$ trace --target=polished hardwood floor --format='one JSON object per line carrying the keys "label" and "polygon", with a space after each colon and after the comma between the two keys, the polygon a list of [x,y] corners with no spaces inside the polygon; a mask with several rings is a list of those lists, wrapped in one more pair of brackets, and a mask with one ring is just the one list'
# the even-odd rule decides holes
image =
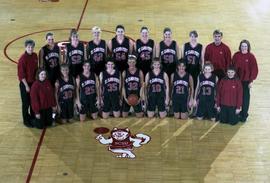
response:
{"label": "polished hardwood floor", "polygon": [[[210,0],[206,1],[174,0],[163,1],[157,0],[115,1],[85,0],[60,0],[56,3],[45,0],[2,0],[0,4],[0,46],[1,50],[0,57],[0,171],[0,182],[7,183],[25,182],[29,174],[30,169],[42,131],[35,129],[30,129],[23,126],[21,114],[21,102],[19,92],[17,74],[17,65],[9,60],[4,54],[16,61],[24,50],[23,41],[29,37],[36,41],[36,52],[45,42],[44,36],[47,30],[58,29],[54,30],[56,41],[67,40],[70,28],[79,28],[80,38],[86,41],[91,39],[90,28],[96,25],[107,31],[114,31],[116,24],[123,24],[126,28],[126,34],[135,39],[139,37],[140,26],[147,25],[150,29],[151,37],[157,41],[161,40],[163,28],[167,26],[172,28],[174,39],[181,45],[188,40],[188,32],[194,29],[198,30],[200,42],[205,45],[211,42],[213,30],[218,28],[223,31],[224,35],[223,41],[229,45],[233,53],[238,49],[239,43],[243,38],[251,41],[252,52],[256,55],[259,67],[259,75],[252,88],[251,97],[250,117],[246,123],[240,123],[235,126],[226,125],[209,121],[185,120],[176,120],[171,118],[159,119],[137,119],[133,117],[127,118],[89,120],[84,123],[76,122],[47,129],[32,173],[31,182],[46,183],[67,182],[116,183],[124,182],[135,183],[203,183],[270,183],[270,106],[269,102],[270,82],[269,72],[270,68],[269,60],[270,36],[268,30],[270,23],[270,2],[266,0],[257,0],[237,1],[233,0],[221,1]],[[135,159],[118,158],[103,145],[96,140],[96,134],[92,130],[97,127],[106,127],[110,129],[128,127],[132,134],[142,133],[151,136],[151,142],[133,150],[136,155]],[[104,31],[101,36],[108,41],[114,35]],[[82,15],[84,5],[86,9]],[[31,35],[20,38],[27,34]]]}

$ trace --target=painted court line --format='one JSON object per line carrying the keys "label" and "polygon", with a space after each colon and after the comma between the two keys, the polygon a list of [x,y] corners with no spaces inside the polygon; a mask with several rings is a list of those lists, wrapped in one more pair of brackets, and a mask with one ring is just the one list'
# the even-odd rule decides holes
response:
{"label": "painted court line", "polygon": [[[44,137],[46,132],[46,127],[42,132],[40,137],[39,142],[36,149],[32,162],[31,167],[30,167],[26,181],[26,183],[29,183],[31,179],[33,171],[34,171],[35,166],[40,150],[41,147],[43,142]],[[82,21],[85,10],[88,3],[88,0],[86,0],[85,4],[84,5],[83,12],[82,10],[81,14],[77,27],[77,32],[79,29],[81,24],[81,20]],[[11,61],[17,63],[14,61],[11,60],[13,59],[10,59]]]}
{"label": "painted court line", "polygon": [[44,137],[46,132],[46,128],[45,127],[42,131],[38,144],[36,148],[36,149],[32,162],[31,167],[30,167],[26,181],[26,183],[29,183],[31,179],[33,171],[34,171],[34,169],[39,153],[41,146],[43,142]]}

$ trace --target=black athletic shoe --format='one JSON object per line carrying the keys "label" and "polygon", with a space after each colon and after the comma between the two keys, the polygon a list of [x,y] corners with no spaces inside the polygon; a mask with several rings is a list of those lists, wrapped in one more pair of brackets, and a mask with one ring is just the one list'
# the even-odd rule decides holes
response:
{"label": "black athletic shoe", "polygon": [[30,122],[24,122],[24,125],[29,128],[33,128],[34,127],[32,123]]}
{"label": "black athletic shoe", "polygon": [[247,118],[244,118],[240,117],[240,122],[244,122],[243,123],[247,121]]}

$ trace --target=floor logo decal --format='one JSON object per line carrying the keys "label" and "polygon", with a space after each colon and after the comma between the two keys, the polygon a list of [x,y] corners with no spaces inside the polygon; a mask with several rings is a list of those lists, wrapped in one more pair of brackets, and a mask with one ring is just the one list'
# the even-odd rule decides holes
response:
{"label": "floor logo decal", "polygon": [[108,150],[117,155],[116,156],[116,157],[121,158],[129,158],[133,159],[137,156],[133,153],[134,148],[138,148],[146,144],[151,140],[150,136],[140,133],[133,135],[131,133],[129,129],[127,127],[126,129],[114,128],[111,130],[110,135],[108,138],[104,137],[103,134],[108,133],[109,129],[102,127],[101,127],[94,129],[94,133],[95,131],[98,135],[99,134],[96,138],[101,144],[106,145],[108,146]]}

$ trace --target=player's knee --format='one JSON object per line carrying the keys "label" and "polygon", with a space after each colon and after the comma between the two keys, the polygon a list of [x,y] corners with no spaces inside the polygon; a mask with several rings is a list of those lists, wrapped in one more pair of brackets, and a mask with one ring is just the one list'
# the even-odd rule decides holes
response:
{"label": "player's knee", "polygon": [[129,115],[128,114],[127,112],[123,112],[122,115],[123,118],[125,118]]}
{"label": "player's knee", "polygon": [[141,118],[143,117],[143,113],[141,111],[140,113],[136,113],[136,117]]}
{"label": "player's knee", "polygon": [[181,113],[181,119],[185,120],[189,118],[188,117],[187,113]]}
{"label": "player's knee", "polygon": [[149,112],[148,110],[147,115],[149,118],[153,118],[154,116],[154,112]]}
{"label": "player's knee", "polygon": [[119,111],[117,112],[113,112],[115,118],[116,116],[116,118],[120,117],[120,112]]}
{"label": "player's knee", "polygon": [[97,119],[98,116],[97,113],[93,113],[95,114],[92,114],[92,117],[94,120]]}
{"label": "player's knee", "polygon": [[161,119],[165,118],[167,114],[166,112],[160,112],[159,115]]}
{"label": "player's knee", "polygon": [[103,112],[102,114],[102,118],[105,119],[107,119],[109,117],[109,113],[107,113]]}

